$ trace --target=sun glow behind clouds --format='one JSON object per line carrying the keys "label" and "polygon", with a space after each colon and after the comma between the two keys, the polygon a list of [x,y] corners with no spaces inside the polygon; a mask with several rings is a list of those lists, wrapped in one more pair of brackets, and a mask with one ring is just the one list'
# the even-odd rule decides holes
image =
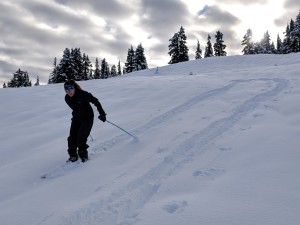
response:
{"label": "sun glow behind clouds", "polygon": [[251,29],[253,34],[253,41],[259,41],[263,38],[264,34],[268,31],[268,32],[271,37],[271,41],[276,41],[278,32],[283,38],[281,34],[284,32],[283,28],[277,28],[274,22],[276,18],[280,17],[283,12],[283,4],[284,0],[278,0],[274,1],[270,1],[266,4],[262,5],[261,4],[245,5],[238,4],[234,5],[222,5],[223,9],[231,13],[237,17],[241,20],[241,24],[237,25],[237,32],[242,38],[246,33],[248,29]]}

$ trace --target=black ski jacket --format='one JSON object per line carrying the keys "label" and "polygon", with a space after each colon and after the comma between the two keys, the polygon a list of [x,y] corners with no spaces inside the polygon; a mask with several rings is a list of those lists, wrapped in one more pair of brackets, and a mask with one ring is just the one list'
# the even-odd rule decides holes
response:
{"label": "black ski jacket", "polygon": [[96,106],[98,111],[100,115],[106,115],[106,114],[101,105],[101,104],[97,98],[92,95],[92,94],[82,90],[76,90],[73,96],[71,97],[66,94],[65,96],[65,100],[66,102],[73,111],[72,114],[73,118],[90,118],[94,117],[94,113],[90,103],[92,103]]}

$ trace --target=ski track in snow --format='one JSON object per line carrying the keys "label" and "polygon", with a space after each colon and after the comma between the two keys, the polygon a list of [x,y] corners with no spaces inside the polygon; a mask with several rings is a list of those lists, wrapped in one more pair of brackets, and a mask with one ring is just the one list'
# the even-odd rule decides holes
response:
{"label": "ski track in snow", "polygon": [[[94,224],[117,225],[129,225],[137,223],[138,210],[157,192],[164,180],[171,176],[185,164],[192,160],[194,156],[205,153],[205,146],[214,141],[225,132],[235,125],[237,121],[255,109],[262,102],[278,94],[289,85],[289,81],[284,79],[252,79],[250,80],[235,80],[225,86],[201,94],[170,110],[163,114],[154,118],[142,126],[131,131],[135,136],[146,132],[180,114],[202,101],[207,101],[209,98],[221,95],[238,85],[243,83],[246,84],[252,81],[274,82],[275,86],[270,89],[252,96],[240,103],[229,116],[222,118],[211,123],[205,128],[194,134],[184,141],[158,164],[143,175],[124,186],[113,192],[109,196],[100,198],[87,203],[84,208],[75,209],[71,210],[67,215],[55,215],[51,218],[46,219],[40,224],[48,224],[71,225],[81,224],[90,225]],[[125,140],[128,140],[128,135],[122,134],[94,147],[92,154],[99,154],[103,152]],[[168,211],[173,209],[168,206],[164,208]],[[52,219],[57,218],[57,223],[53,223]]]}

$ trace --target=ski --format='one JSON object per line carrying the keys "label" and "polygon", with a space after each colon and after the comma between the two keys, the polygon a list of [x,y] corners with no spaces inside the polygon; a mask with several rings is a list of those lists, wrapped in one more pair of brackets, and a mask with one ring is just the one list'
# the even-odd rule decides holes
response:
{"label": "ski", "polygon": [[52,179],[57,178],[63,176],[69,171],[73,170],[80,167],[83,164],[87,162],[82,162],[79,160],[75,162],[66,162],[63,164],[58,166],[52,170],[48,172],[41,175],[40,178],[43,179]]}

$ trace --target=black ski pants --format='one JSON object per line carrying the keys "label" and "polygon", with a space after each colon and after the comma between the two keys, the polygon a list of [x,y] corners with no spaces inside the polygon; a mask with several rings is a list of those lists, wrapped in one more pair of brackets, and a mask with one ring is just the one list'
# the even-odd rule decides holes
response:
{"label": "black ski pants", "polygon": [[[72,118],[69,137],[68,138],[68,152],[70,156],[71,157],[75,157],[79,156],[81,158],[88,158],[88,153],[87,148],[89,147],[86,142],[87,142],[88,137],[90,134],[93,124],[94,117],[89,117],[91,118]],[[77,151],[77,147],[78,149],[78,154]]]}

